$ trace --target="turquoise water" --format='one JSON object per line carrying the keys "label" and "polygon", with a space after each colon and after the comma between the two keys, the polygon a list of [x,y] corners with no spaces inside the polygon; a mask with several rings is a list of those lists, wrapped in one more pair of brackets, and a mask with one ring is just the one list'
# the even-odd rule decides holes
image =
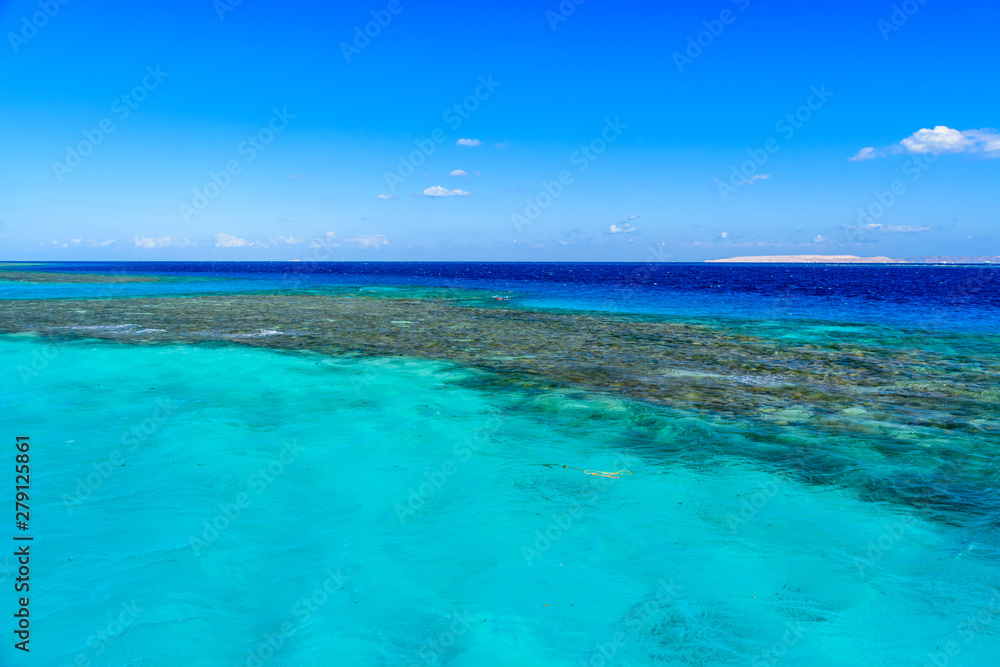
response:
{"label": "turquoise water", "polygon": [[[30,660],[13,649],[9,633],[0,648],[2,665],[816,665],[989,665],[1000,655],[1000,542],[995,514],[996,490],[987,480],[951,505],[879,501],[802,464],[827,457],[848,470],[897,475],[901,465],[872,438],[835,442],[810,428],[809,419],[785,414],[777,441],[771,422],[736,421],[577,392],[483,391],[474,371],[432,361],[325,356],[228,346],[141,346],[8,335],[0,337],[4,376],[0,391],[6,433],[30,433],[32,445],[32,635]],[[978,455],[995,461],[995,433],[967,440]],[[9,592],[14,558],[6,557],[0,577]],[[630,471],[616,478],[587,475],[587,471]],[[3,449],[2,464],[13,470],[13,446]],[[0,600],[12,609],[13,592]]]}

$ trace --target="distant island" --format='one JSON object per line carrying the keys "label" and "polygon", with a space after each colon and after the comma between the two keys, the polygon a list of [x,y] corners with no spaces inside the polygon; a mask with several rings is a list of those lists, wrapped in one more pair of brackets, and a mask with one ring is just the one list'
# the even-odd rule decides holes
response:
{"label": "distant island", "polygon": [[772,255],[770,256],[746,256],[721,259],[704,260],[711,263],[820,263],[869,264],[1000,264],[1000,256],[937,256],[902,258],[892,258],[883,256],[865,257],[850,255]]}
{"label": "distant island", "polygon": [[851,255],[774,255],[770,256],[748,256],[723,259],[705,260],[709,262],[740,263],[901,263],[906,261],[882,256],[872,257],[862,257]]}

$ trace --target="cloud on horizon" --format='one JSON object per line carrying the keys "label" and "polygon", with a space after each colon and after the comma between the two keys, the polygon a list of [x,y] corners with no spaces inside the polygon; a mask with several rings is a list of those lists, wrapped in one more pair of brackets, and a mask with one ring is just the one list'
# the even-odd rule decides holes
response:
{"label": "cloud on horizon", "polygon": [[986,158],[1000,158],[1000,135],[994,128],[988,128],[960,131],[940,124],[932,129],[924,128],[917,131],[897,143],[883,148],[865,147],[848,160],[858,162],[898,154],[916,155],[932,153],[937,154],[951,154],[958,153],[979,154]]}
{"label": "cloud on horizon", "polygon": [[610,225],[610,229],[609,233],[613,234],[622,233],[633,233],[637,231],[635,227],[628,223],[621,223],[621,225],[614,224]]}
{"label": "cloud on horizon", "polygon": [[236,247],[248,247],[256,245],[258,244],[255,242],[240,238],[230,234],[220,233],[215,236],[215,247],[223,247],[227,248]]}
{"label": "cloud on horizon", "polygon": [[473,147],[482,145],[482,141],[477,139],[461,138],[457,140],[456,144],[460,146],[464,146]]}
{"label": "cloud on horizon", "polygon": [[387,237],[381,234],[373,235],[361,235],[352,237],[348,237],[343,240],[344,245],[352,245],[361,248],[377,248],[389,244]]}
{"label": "cloud on horizon", "polygon": [[423,195],[429,197],[436,197],[471,196],[469,192],[459,189],[450,190],[438,185],[427,188],[423,191]]}
{"label": "cloud on horizon", "polygon": [[872,231],[877,231],[883,233],[917,233],[934,230],[932,227],[924,226],[910,226],[888,225],[883,225],[879,223],[873,223],[855,228],[858,229]]}
{"label": "cloud on horizon", "polygon": [[171,236],[156,238],[134,236],[134,246],[138,248],[149,248],[175,246],[182,246],[189,245],[189,240],[185,238],[183,242],[179,242]]}

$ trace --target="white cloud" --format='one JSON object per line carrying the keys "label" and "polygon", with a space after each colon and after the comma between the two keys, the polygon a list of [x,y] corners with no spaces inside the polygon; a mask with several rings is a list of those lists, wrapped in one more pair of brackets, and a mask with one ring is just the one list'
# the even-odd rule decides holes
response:
{"label": "white cloud", "polygon": [[890,226],[892,225],[883,227],[880,231],[887,233],[915,233],[927,231],[930,231],[934,228],[925,226]]}
{"label": "white cloud", "polygon": [[389,243],[386,237],[380,234],[374,235],[363,235],[345,238],[343,242],[347,245],[354,245],[363,248],[377,248],[386,245]]}
{"label": "white cloud", "polygon": [[106,246],[111,244],[115,242],[115,239],[108,239],[98,243],[99,246]]}
{"label": "white cloud", "polygon": [[638,215],[631,215],[627,218],[630,220],[632,220],[640,218],[640,216]]}
{"label": "white cloud", "polygon": [[964,151],[969,144],[969,140],[963,133],[945,126],[937,126],[933,129],[921,129],[901,141],[900,144],[906,152],[913,154],[933,153],[951,153]]}
{"label": "white cloud", "polygon": [[940,124],[932,129],[922,128],[895,144],[879,149],[872,147],[865,147],[849,160],[854,161],[861,161],[894,154],[905,154],[916,155],[932,153],[937,154],[965,153],[982,155],[991,158],[1000,157],[1000,136],[995,129],[989,128],[960,131]]}
{"label": "white cloud", "polygon": [[222,233],[216,235],[215,247],[248,247],[256,245],[254,242],[239,238],[233,235]]}
{"label": "white cloud", "polygon": [[385,236],[380,234],[366,235],[361,235],[350,237],[345,237],[334,242],[336,234],[333,230],[325,233],[325,237],[310,242],[310,247],[315,249],[322,248],[338,248],[344,246],[352,246],[364,249],[375,248],[379,248],[389,244],[388,240]]}
{"label": "white cloud", "polygon": [[760,174],[751,176],[746,180],[741,182],[741,184],[749,185],[753,185],[757,180],[766,180],[770,178],[770,174]]}
{"label": "white cloud", "polygon": [[468,146],[470,147],[479,146],[483,143],[480,140],[476,139],[461,138],[457,140],[456,144],[460,146]]}
{"label": "white cloud", "polygon": [[811,241],[814,243],[824,243],[828,242],[828,239],[822,235],[818,235]]}
{"label": "white cloud", "polygon": [[147,248],[151,248],[177,245],[176,240],[170,236],[157,238],[145,237],[139,237],[138,236],[134,237],[134,247]]}
{"label": "white cloud", "polygon": [[460,169],[455,169],[449,173],[450,176],[459,177],[467,177],[469,173],[464,170]]}
{"label": "white cloud", "polygon": [[71,238],[70,243],[75,246],[80,245],[81,241],[82,243],[82,238],[78,238],[76,239],[72,239]]}
{"label": "white cloud", "polygon": [[382,194],[376,195],[376,199],[383,200],[387,200],[396,199],[398,198],[392,195]]}
{"label": "white cloud", "polygon": [[318,241],[314,240],[310,242],[310,248],[324,248],[339,247],[343,244],[335,241],[336,233],[333,231],[329,231]]}
{"label": "white cloud", "polygon": [[438,197],[469,196],[471,193],[460,189],[450,190],[441,186],[432,186],[423,191],[423,195],[430,197]]}
{"label": "white cloud", "polygon": [[874,148],[875,147],[865,147],[860,150],[857,154],[849,159],[851,161],[861,161],[865,160],[872,159],[878,156]]}
{"label": "white cloud", "polygon": [[637,229],[630,224],[626,223],[622,223],[621,225],[612,224],[610,227],[610,233],[614,234],[621,233],[634,233]]}
{"label": "white cloud", "polygon": [[719,238],[722,239],[727,239],[728,237],[728,232],[724,232],[721,232]]}
{"label": "white cloud", "polygon": [[914,233],[930,231],[934,228],[925,226],[907,226],[891,225],[887,226],[880,223],[873,223],[869,224],[850,228],[867,231],[877,231],[883,233]]}
{"label": "white cloud", "polygon": [[1000,157],[1000,136],[995,129],[989,128],[990,129],[972,130],[968,130],[963,133],[977,146],[981,148],[983,153],[989,157]]}

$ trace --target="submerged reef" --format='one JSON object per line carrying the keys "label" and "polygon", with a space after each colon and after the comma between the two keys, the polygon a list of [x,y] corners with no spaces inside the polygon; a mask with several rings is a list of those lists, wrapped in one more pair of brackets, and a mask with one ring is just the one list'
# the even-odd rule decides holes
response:
{"label": "submerged reef", "polygon": [[6,267],[18,265],[0,265],[0,280],[34,283],[134,283],[157,282],[164,280],[164,278],[153,276],[128,275],[123,273],[107,274],[64,273],[56,272],[21,270],[17,270]]}
{"label": "submerged reef", "polygon": [[754,414],[778,422],[823,421],[830,416],[843,425],[846,414],[860,431],[873,427],[885,411],[906,413],[909,423],[946,429],[1000,432],[1000,424],[993,422],[1000,398],[1000,356],[975,354],[954,346],[919,347],[919,333],[885,346],[874,338],[787,339],[764,330],[754,336],[752,327],[664,321],[660,318],[465,305],[444,299],[410,299],[314,294],[244,294],[204,296],[115,299],[13,300],[0,302],[0,331],[8,333],[32,331],[48,335],[95,338],[143,343],[223,341],[271,348],[386,356],[410,356],[451,361],[495,372],[545,380],[557,384],[624,395],[649,402],[740,415]]}
{"label": "submerged reef", "polygon": [[858,456],[870,465],[882,459],[891,469],[878,479],[868,474],[852,482],[868,497],[920,504],[978,505],[996,480],[997,441],[1000,434],[1000,359],[997,335],[894,330],[872,326],[843,326],[803,322],[669,321],[661,317],[615,315],[603,313],[520,309],[503,301],[470,306],[469,295],[456,291],[456,298],[408,298],[304,292],[117,299],[8,300],[0,302],[0,333],[32,332],[54,338],[94,338],[139,344],[226,343],[334,355],[407,356],[448,361],[484,371],[477,381],[488,389],[583,391],[615,395],[645,404],[754,424],[747,434],[746,457],[789,462],[788,449],[795,446],[794,474],[821,482],[860,471]]}

